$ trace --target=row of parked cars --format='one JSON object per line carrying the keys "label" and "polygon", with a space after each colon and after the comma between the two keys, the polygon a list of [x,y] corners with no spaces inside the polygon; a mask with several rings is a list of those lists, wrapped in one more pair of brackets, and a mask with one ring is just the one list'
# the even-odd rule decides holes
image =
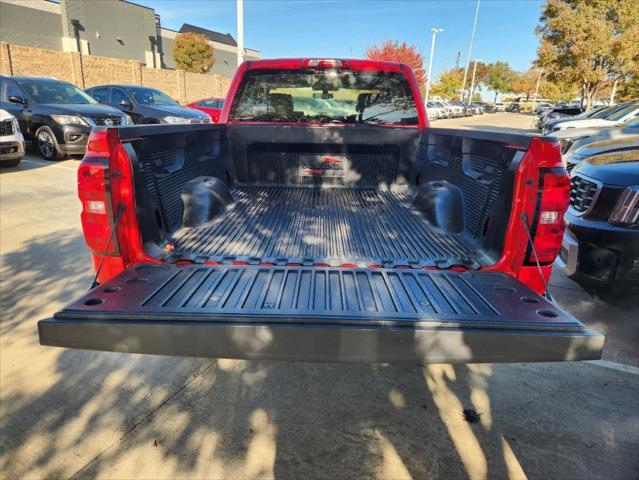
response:
{"label": "row of parked cars", "polygon": [[469,116],[508,111],[511,112],[520,112],[519,104],[511,104],[507,105],[503,103],[499,102],[491,104],[484,102],[475,102],[469,103],[460,101],[448,100],[429,100],[426,104],[427,113],[430,120],[465,117]]}
{"label": "row of parked cars", "polygon": [[543,132],[558,140],[571,183],[570,206],[565,216],[567,226],[559,259],[559,263],[570,277],[589,285],[616,285],[623,284],[636,285],[639,280],[639,101],[629,101],[610,106],[600,106],[586,112],[575,106],[566,106],[549,109],[540,115],[539,124]]}
{"label": "row of parked cars", "polygon": [[54,78],[41,77],[0,76],[0,166],[16,166],[25,154],[25,145],[33,147],[45,160],[58,160],[70,155],[84,153],[90,131],[95,126],[122,126],[134,124],[192,124],[218,122],[224,100],[219,98],[202,99],[183,106],[161,91],[153,88],[130,85],[105,85],[95,86],[83,91],[74,85]]}
{"label": "row of parked cars", "polygon": [[622,103],[608,106],[606,105],[600,105],[586,111],[582,109],[580,105],[569,105],[542,110],[538,112],[537,126],[544,134],[548,134],[574,128],[599,127],[609,127],[622,125],[630,121],[639,116],[639,103],[636,101],[627,101]]}

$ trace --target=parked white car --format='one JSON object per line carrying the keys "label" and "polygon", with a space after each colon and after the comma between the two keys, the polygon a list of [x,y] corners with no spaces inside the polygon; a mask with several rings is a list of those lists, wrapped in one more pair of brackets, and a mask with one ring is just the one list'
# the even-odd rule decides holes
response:
{"label": "parked white car", "polygon": [[562,122],[557,124],[553,127],[552,132],[556,132],[568,129],[575,128],[604,127],[611,127],[620,125],[639,116],[639,102],[634,102],[634,103],[621,110],[617,111],[610,115],[604,118],[596,118],[578,119]]}
{"label": "parked white car", "polygon": [[456,118],[465,116],[464,108],[460,106],[454,104],[449,101],[446,101],[448,100],[440,102],[442,103],[448,108],[449,108],[452,113],[452,116]]}
{"label": "parked white car", "polygon": [[25,143],[16,118],[5,110],[0,109],[0,167],[13,167],[19,164],[25,153]]}
{"label": "parked white car", "polygon": [[447,114],[444,108],[438,102],[434,101],[428,101],[426,105],[426,109],[429,120],[434,120],[447,117]]}

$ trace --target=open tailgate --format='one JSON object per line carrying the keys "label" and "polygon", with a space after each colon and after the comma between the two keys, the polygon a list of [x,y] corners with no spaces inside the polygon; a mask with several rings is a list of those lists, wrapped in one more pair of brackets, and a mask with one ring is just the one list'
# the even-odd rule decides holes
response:
{"label": "open tailgate", "polygon": [[519,362],[600,359],[604,339],[602,335],[586,330],[579,321],[515,279],[501,273],[440,271],[259,266],[142,264],[128,269],[110,281],[97,287],[50,318],[38,322],[40,343],[45,345],[96,350],[181,356],[317,361],[400,362]]}

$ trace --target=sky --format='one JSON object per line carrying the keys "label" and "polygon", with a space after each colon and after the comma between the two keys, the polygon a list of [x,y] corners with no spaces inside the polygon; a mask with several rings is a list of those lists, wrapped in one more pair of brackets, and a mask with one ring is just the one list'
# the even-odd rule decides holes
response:
{"label": "sky", "polygon": [[[461,52],[460,66],[465,66],[477,0],[244,0],[245,47],[259,50],[262,58],[293,57],[324,57],[363,58],[367,46],[390,39],[415,45],[424,56],[424,61],[427,67],[431,43],[431,28],[443,28],[444,32],[438,34],[433,65],[433,76],[456,66],[457,52]],[[506,61],[517,71],[526,70],[535,58],[538,40],[534,33],[541,9],[542,0],[481,0],[472,58],[489,63],[497,60]],[[133,2],[154,8],[160,16],[163,27],[179,30],[183,22],[236,36],[236,0],[133,0]]]}

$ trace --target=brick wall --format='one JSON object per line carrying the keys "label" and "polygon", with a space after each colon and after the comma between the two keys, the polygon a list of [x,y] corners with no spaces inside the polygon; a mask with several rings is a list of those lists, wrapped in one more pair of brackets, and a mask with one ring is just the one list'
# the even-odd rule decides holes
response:
{"label": "brick wall", "polygon": [[22,46],[0,42],[0,74],[17,75],[52,76],[73,83],[82,89],[101,84],[130,84],[147,86],[160,89],[173,98],[184,103],[201,98],[210,97],[224,97],[229,87],[231,79],[217,75],[197,74],[176,70],[145,68],[136,60],[127,60],[91,55],[81,55],[76,52],[65,52]]}
{"label": "brick wall", "polygon": [[[185,80],[186,100],[190,101],[213,96],[224,97],[230,86],[231,79],[217,75],[205,75],[186,72],[184,74]],[[211,91],[224,92],[224,94],[220,95],[210,93]]]}
{"label": "brick wall", "polygon": [[88,55],[82,55],[85,88],[106,83],[117,84],[141,84],[140,73],[141,66],[139,62],[135,60],[125,60],[107,57]]}
{"label": "brick wall", "polygon": [[78,84],[79,78],[73,64],[72,52],[65,52],[28,47],[3,43],[1,49],[7,49],[7,66],[3,63],[2,72],[15,75],[53,76],[69,82]]}
{"label": "brick wall", "polygon": [[142,68],[142,84],[151,87],[161,90],[171,97],[180,101],[185,101],[185,95],[181,87],[180,76],[181,78],[185,72],[178,70],[158,69],[146,68]]}

